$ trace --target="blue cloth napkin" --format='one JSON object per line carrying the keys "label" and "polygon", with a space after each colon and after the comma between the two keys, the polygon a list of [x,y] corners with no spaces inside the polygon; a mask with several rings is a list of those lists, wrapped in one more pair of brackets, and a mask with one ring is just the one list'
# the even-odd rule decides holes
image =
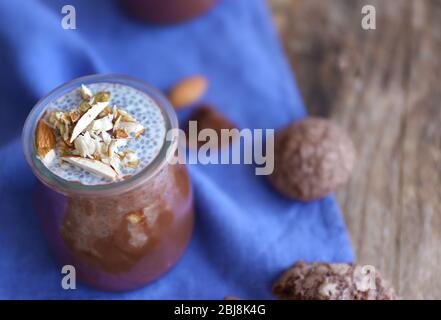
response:
{"label": "blue cloth napkin", "polygon": [[61,290],[61,270],[50,254],[33,211],[31,200],[35,179],[23,158],[20,143],[20,132],[27,113],[39,98],[58,85],[75,77],[96,73],[122,73],[143,79],[164,90],[181,77],[197,73],[207,75],[211,84],[206,100],[211,102],[241,128],[278,128],[306,114],[289,67],[282,52],[265,3],[259,0],[223,0],[205,16],[181,25],[161,27],[139,23],[125,16],[114,1],[68,1],[76,8],[77,30],[64,30],[61,26],[61,9],[65,1],[27,1],[0,1],[0,131],[0,298],[75,299],[221,299],[226,295],[258,299],[272,298],[271,286],[281,272],[297,260],[347,262],[354,258],[340,212],[332,196],[309,203],[294,202],[279,195],[267,183],[264,177],[254,175],[254,167],[249,165],[189,165],[194,186],[197,215],[194,235],[187,251],[177,265],[161,279],[139,290],[123,293],[106,293],[78,285],[76,290]]}

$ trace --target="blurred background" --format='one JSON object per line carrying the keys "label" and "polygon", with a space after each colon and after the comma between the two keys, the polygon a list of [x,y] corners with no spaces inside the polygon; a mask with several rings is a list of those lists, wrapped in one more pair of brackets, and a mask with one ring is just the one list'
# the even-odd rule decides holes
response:
{"label": "blurred background", "polygon": [[[441,299],[441,267],[441,126],[441,61],[438,56],[441,51],[441,0],[384,0],[380,1],[342,0],[268,0],[289,60],[296,73],[297,80],[310,113],[331,118],[347,129],[355,142],[359,160],[353,176],[346,188],[338,193],[340,203],[359,263],[374,264],[391,281],[401,297],[419,299]],[[360,27],[362,5],[375,5],[377,18],[376,30],[366,31]]]}

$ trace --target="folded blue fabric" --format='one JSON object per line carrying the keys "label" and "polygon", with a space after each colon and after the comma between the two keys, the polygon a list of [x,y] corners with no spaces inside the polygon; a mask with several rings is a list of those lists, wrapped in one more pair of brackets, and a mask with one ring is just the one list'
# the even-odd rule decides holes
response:
{"label": "folded blue fabric", "polygon": [[56,86],[75,77],[96,73],[122,73],[143,79],[164,90],[181,77],[197,73],[207,75],[211,84],[206,100],[222,108],[222,112],[241,128],[278,128],[305,115],[304,107],[277,38],[265,3],[261,1],[223,0],[205,16],[181,25],[160,27],[138,23],[125,16],[114,1],[68,1],[77,8],[77,30],[64,30],[61,26],[61,9],[66,1],[0,1],[0,109],[0,158],[2,162],[0,169],[0,298],[74,299],[221,299],[226,295],[258,299],[272,298],[271,286],[281,272],[297,260],[347,262],[354,258],[339,210],[333,196],[309,203],[294,202],[281,196],[270,187],[263,176],[256,176],[251,165],[189,165],[194,188],[197,211],[195,230],[190,246],[178,264],[162,278],[139,290],[123,293],[100,292],[80,285],[74,290],[61,290],[61,271],[49,252],[33,211],[31,200],[35,179],[23,158],[20,143],[20,131],[27,114],[36,101]]}

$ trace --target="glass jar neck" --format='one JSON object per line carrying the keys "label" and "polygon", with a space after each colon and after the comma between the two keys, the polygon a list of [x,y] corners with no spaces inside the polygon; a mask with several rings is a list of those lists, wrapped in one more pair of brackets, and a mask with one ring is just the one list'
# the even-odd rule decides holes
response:
{"label": "glass jar neck", "polygon": [[133,189],[146,182],[157,174],[161,169],[165,167],[177,148],[178,143],[177,138],[165,139],[159,152],[155,158],[144,168],[138,173],[129,178],[116,182],[108,184],[92,185],[88,185],[66,180],[56,175],[50,170],[37,158],[35,142],[35,134],[37,124],[47,110],[47,106],[53,101],[59,97],[77,88],[82,84],[86,85],[96,83],[105,82],[121,84],[137,89],[146,94],[155,101],[161,111],[165,121],[166,133],[178,128],[178,123],[176,115],[173,108],[164,96],[156,89],[144,82],[127,76],[114,74],[101,74],[81,77],[68,82],[56,88],[36,103],[25,121],[22,136],[22,143],[23,149],[26,159],[37,178],[44,184],[56,191],[69,196],[97,196],[117,194],[121,194]]}

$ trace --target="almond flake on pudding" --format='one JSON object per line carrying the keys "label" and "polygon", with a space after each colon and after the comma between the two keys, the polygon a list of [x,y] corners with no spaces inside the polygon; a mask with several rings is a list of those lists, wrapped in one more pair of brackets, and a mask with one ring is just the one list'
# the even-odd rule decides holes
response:
{"label": "almond flake on pudding", "polygon": [[107,106],[98,116],[97,118],[100,119],[110,115],[112,115],[112,118],[111,118],[113,121],[113,109],[109,106]]}
{"label": "almond flake on pudding", "polygon": [[101,134],[102,139],[105,145],[109,145],[112,140],[111,135],[104,131],[102,131]]}
{"label": "almond flake on pudding", "polygon": [[78,121],[81,116],[81,115],[80,111],[76,110],[74,110],[70,112],[69,115],[72,122],[75,123]]}
{"label": "almond flake on pudding", "polygon": [[115,122],[114,120],[114,125],[113,130],[116,130],[119,125],[120,121],[121,123],[121,117],[122,119],[121,115],[118,114],[118,112],[116,112],[114,118]]}
{"label": "almond flake on pudding", "polygon": [[90,101],[85,101],[87,100],[82,101],[77,110],[82,114],[83,114],[88,111],[91,107],[92,103],[91,98]]}
{"label": "almond flake on pudding", "polygon": [[137,139],[143,134],[144,134],[146,129],[144,128],[143,128],[135,133],[135,138]]}
{"label": "almond flake on pudding", "polygon": [[145,128],[140,124],[135,122],[131,122],[121,121],[119,122],[114,124],[114,130],[118,130],[119,129],[123,130],[130,136],[139,137],[145,130]]}
{"label": "almond flake on pudding", "polygon": [[113,139],[109,145],[108,151],[108,155],[110,158],[114,156],[113,155],[118,153],[118,148],[125,146],[127,144],[127,140],[123,139]]}
{"label": "almond flake on pudding", "polygon": [[86,157],[92,157],[96,150],[96,145],[93,138],[90,135],[88,131],[87,131],[83,134],[81,134],[75,139],[74,144],[76,150],[78,150],[80,156],[85,158]]}
{"label": "almond flake on pudding", "polygon": [[113,170],[111,166],[103,163],[103,162],[97,160],[79,157],[62,157],[61,159],[94,174],[113,180],[117,179],[117,174],[115,170]]}
{"label": "almond flake on pudding", "polygon": [[109,163],[113,169],[114,169],[118,176],[122,176],[121,166],[121,162],[118,156],[116,155],[114,155],[109,158]]}
{"label": "almond flake on pudding", "polygon": [[130,150],[129,150],[125,152],[124,153],[122,162],[125,167],[134,168],[138,166],[140,161],[137,156],[136,153]]}
{"label": "almond flake on pudding", "polygon": [[82,99],[87,100],[91,99],[93,96],[92,91],[86,86],[82,84],[80,90],[80,94],[82,98]]}
{"label": "almond flake on pudding", "polygon": [[129,137],[126,131],[122,129],[116,129],[113,134],[115,138],[120,139],[128,138]]}
{"label": "almond flake on pudding", "polygon": [[76,139],[78,135],[84,131],[98,115],[108,104],[108,102],[98,102],[92,106],[78,121],[76,125],[73,130],[70,140],[71,143]]}
{"label": "almond flake on pudding", "polygon": [[65,112],[59,111],[53,111],[50,115],[48,121],[51,126],[56,129],[62,138],[62,139],[68,143],[69,143],[69,137],[71,130],[71,124],[72,124],[70,116]]}
{"label": "almond flake on pudding", "polygon": [[93,120],[93,121],[91,124],[91,130],[96,132],[99,133],[111,130],[113,127],[113,115],[111,114],[108,115],[100,119]]}
{"label": "almond flake on pudding", "polygon": [[41,119],[38,123],[36,131],[36,139],[35,143],[36,143],[37,154],[40,159],[47,165],[52,162],[55,158],[55,154],[54,149],[56,145],[56,139],[55,134],[52,128],[50,127]]}
{"label": "almond flake on pudding", "polygon": [[94,95],[92,100],[92,104],[95,104],[99,102],[109,102],[110,98],[110,92],[105,91],[101,91],[99,92],[98,92]]}
{"label": "almond flake on pudding", "polygon": [[117,109],[117,111],[121,117],[121,120],[127,122],[135,122],[136,124],[137,120],[134,117],[130,116],[128,112],[124,110],[120,109]]}

